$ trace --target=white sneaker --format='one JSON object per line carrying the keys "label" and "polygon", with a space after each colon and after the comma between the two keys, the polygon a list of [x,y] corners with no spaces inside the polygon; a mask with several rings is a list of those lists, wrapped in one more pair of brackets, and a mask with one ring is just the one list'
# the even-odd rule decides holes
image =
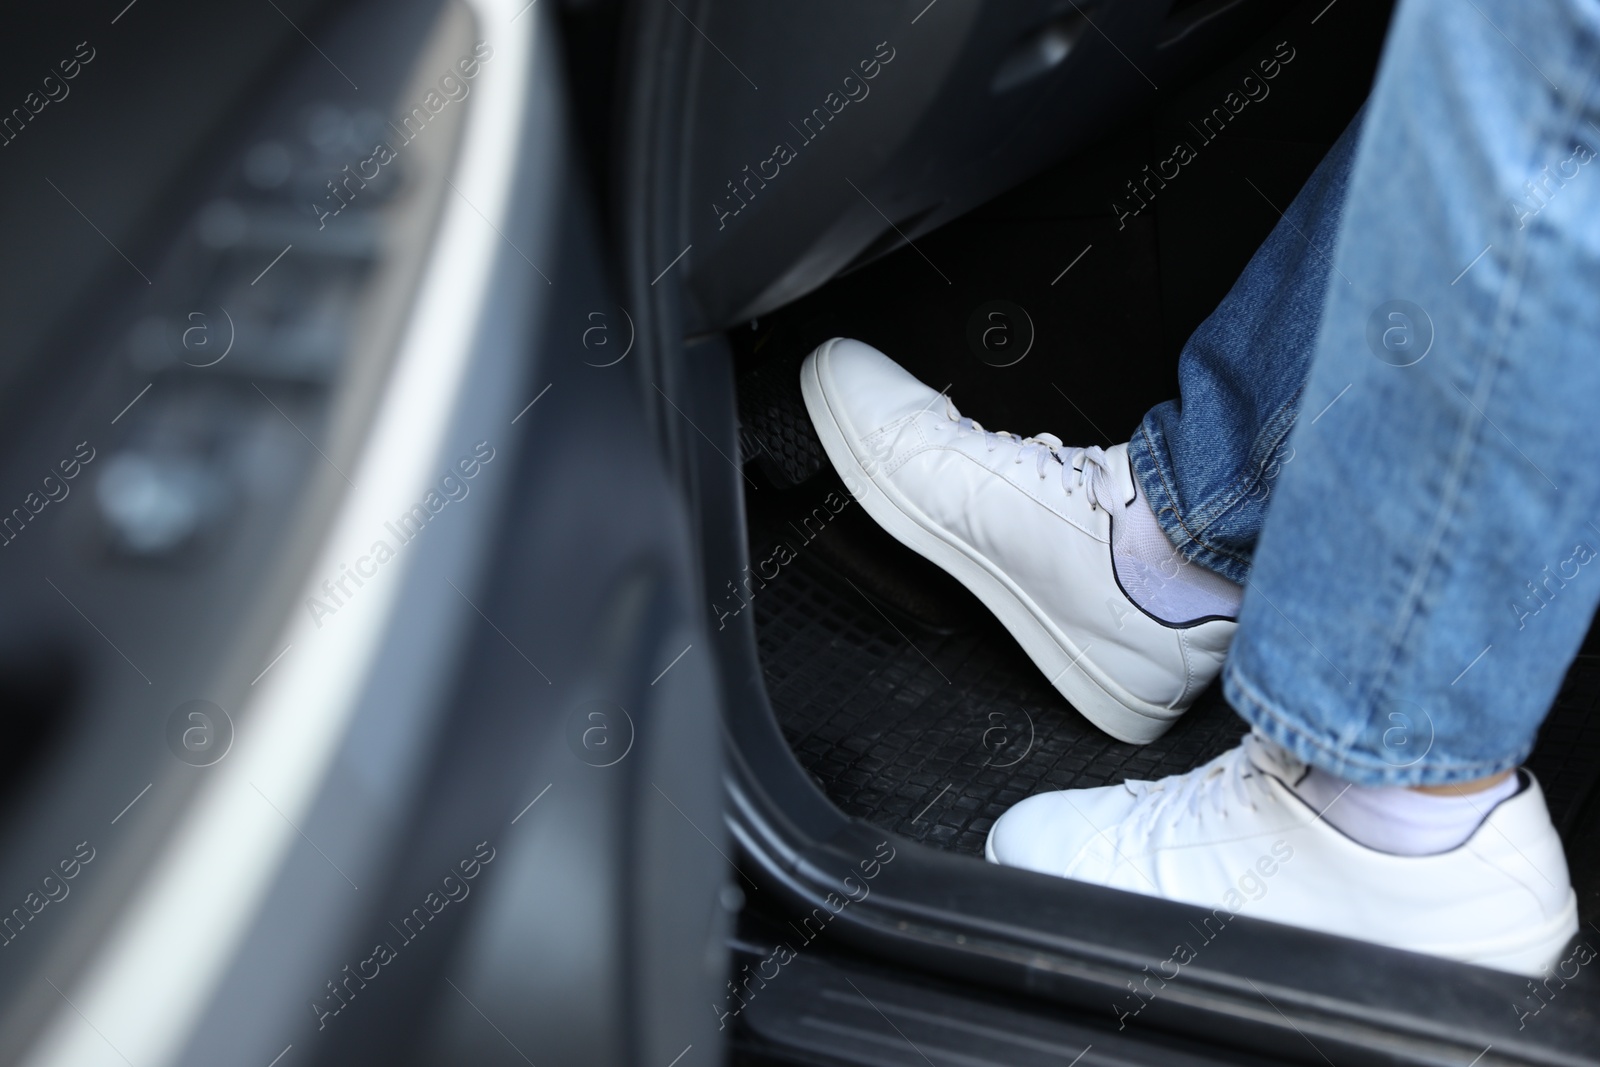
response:
{"label": "white sneaker", "polygon": [[955,576],[996,615],[1060,693],[1089,720],[1120,741],[1143,744],[1162,736],[1217,675],[1237,625],[1228,618],[1172,626],[1146,613],[1121,590],[1110,555],[1113,524],[1137,492],[1123,445],[1068,450],[1050,433],[1028,438],[988,431],[959,413],[944,395],[926,386],[875,349],[858,341],[834,338],[809,355],[800,370],[803,398],[826,452],[849,490],[876,521],[897,539]]}
{"label": "white sneaker", "polygon": [[989,861],[1213,908],[1198,934],[1207,941],[1237,913],[1529,975],[1555,962],[1577,929],[1577,904],[1560,843],[1537,782],[1529,775],[1518,793],[1496,805],[1466,843],[1448,851],[1424,856],[1398,856],[1369,849],[1337,831],[1289,787],[1308,768],[1281,749],[1251,734],[1243,745],[1188,773],[1150,782],[1037,794],[1013,806],[992,827],[984,850]]}

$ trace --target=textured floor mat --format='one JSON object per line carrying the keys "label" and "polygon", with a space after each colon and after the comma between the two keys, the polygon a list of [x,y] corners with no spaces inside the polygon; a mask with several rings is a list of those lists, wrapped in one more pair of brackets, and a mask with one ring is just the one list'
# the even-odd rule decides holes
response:
{"label": "textured floor mat", "polygon": [[1231,747],[1246,729],[1215,694],[1210,694],[1157,744],[1142,747],[1117,742],[1088,724],[1060,697],[996,622],[984,615],[966,632],[945,635],[914,631],[908,622],[893,620],[849,582],[836,577],[814,555],[801,556],[753,602],[769,696],[788,741],[801,762],[842,811],[917,840],[968,854],[980,854],[989,827],[1010,805],[1035,792],[1117,782],[1129,777],[1153,778],[1188,769]]}
{"label": "textured floor mat", "polygon": [[[1013,803],[1039,791],[1109,784],[1129,777],[1155,778],[1189,769],[1234,745],[1246,730],[1213,686],[1168,735],[1148,746],[1123,745],[1088,725],[1048,684],[1002,628],[972,601],[972,626],[955,634],[932,633],[891,615],[814,552],[801,552],[753,602],[768,693],[785,735],[803,766],[843,812],[927,844],[977,856],[992,822]],[[1557,826],[1567,832],[1600,767],[1600,658],[1584,656],[1573,666],[1530,765],[1545,788]]]}

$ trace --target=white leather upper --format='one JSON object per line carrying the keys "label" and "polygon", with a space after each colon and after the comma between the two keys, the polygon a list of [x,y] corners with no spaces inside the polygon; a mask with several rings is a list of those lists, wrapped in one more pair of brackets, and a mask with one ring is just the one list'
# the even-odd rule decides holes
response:
{"label": "white leather upper", "polygon": [[[1237,749],[1192,772],[1164,780],[1153,792],[1148,782],[1037,794],[1008,809],[993,828],[988,849],[994,862],[1218,909],[1221,921],[1239,913],[1461,959],[1489,957],[1541,927],[1560,926],[1572,894],[1560,841],[1551,825],[1537,781],[1496,808],[1462,847],[1429,856],[1396,856],[1366,848],[1333,828],[1284,784],[1283,772]],[[1172,802],[1180,783],[1191,776],[1224,773],[1218,766],[1232,759],[1245,760],[1242,796],[1223,786],[1193,805]]]}
{"label": "white leather upper", "polygon": [[[1125,596],[1117,584],[1110,554],[1111,520],[1070,473],[1063,484],[1063,463],[1072,453],[1062,447],[1038,467],[1043,445],[1028,445],[1016,437],[963,429],[950,415],[945,396],[917,380],[877,350],[857,341],[839,340],[819,352],[819,370],[830,405],[865,470],[909,513],[1000,576],[1081,649],[1094,666],[1141,700],[1164,707],[1185,706],[1216,676],[1235,628],[1233,621],[1218,620],[1178,629],[1150,617]],[[1114,484],[1130,502],[1135,493],[1124,444],[1106,450]]]}

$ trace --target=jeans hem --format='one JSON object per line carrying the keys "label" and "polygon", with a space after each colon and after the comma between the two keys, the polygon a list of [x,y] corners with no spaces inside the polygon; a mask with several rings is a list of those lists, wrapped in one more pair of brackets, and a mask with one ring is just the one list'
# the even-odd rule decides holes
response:
{"label": "jeans hem", "polygon": [[[1250,568],[1249,560],[1219,550],[1200,540],[1185,524],[1171,487],[1176,481],[1175,474],[1165,460],[1164,451],[1151,436],[1148,417],[1129,442],[1127,453],[1132,472],[1163,533],[1185,559],[1220,575],[1237,584],[1245,584]],[[1161,432],[1158,427],[1154,432],[1158,438]]]}
{"label": "jeans hem", "polygon": [[1492,760],[1467,762],[1444,759],[1434,754],[1432,741],[1422,757],[1402,765],[1362,749],[1332,746],[1305,725],[1298,715],[1266,698],[1230,656],[1222,675],[1224,695],[1233,710],[1249,725],[1299,759],[1358,786],[1390,786],[1451,785],[1480,779],[1520,767],[1531,750],[1531,745],[1519,752]]}

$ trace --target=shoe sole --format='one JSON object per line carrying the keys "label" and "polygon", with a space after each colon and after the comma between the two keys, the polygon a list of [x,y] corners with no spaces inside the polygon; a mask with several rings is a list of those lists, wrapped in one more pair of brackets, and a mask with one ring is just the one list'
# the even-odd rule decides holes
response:
{"label": "shoe sole", "polygon": [[1133,696],[1101,671],[994,563],[969,546],[946,534],[891,484],[872,475],[852,443],[860,438],[828,401],[819,370],[835,341],[829,341],[808,355],[801,368],[801,393],[824,450],[837,471],[863,486],[856,499],[870,516],[894,538],[947,572],[975,595],[1000,621],[1060,694],[1085,718],[1115,739],[1132,744],[1148,744],[1163,735],[1186,710],[1151,704]]}

